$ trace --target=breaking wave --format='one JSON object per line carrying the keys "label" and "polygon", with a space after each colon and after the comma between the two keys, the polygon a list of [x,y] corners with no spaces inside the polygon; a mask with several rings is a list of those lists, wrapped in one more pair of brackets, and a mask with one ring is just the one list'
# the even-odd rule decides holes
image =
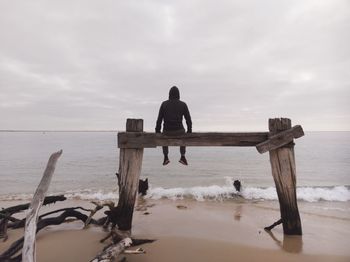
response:
{"label": "breaking wave", "polygon": [[[145,198],[157,200],[158,199],[170,199],[174,200],[183,199],[193,199],[199,201],[214,200],[219,201],[240,199],[251,200],[259,200],[263,201],[276,200],[278,199],[275,187],[257,187],[243,186],[241,192],[237,192],[233,186],[227,185],[224,186],[212,185],[210,186],[198,186],[185,188],[181,187],[175,188],[151,187],[148,192]],[[350,201],[350,186],[336,186],[332,187],[297,187],[297,198],[301,201],[311,202],[326,201],[336,201],[343,202]],[[114,200],[118,199],[118,191],[109,191],[84,189],[57,193],[58,194],[64,194],[68,199],[89,200]],[[29,200],[32,198],[32,194],[11,194],[7,195],[0,195],[0,200]]]}
{"label": "breaking wave", "polygon": [[[243,187],[241,192],[237,192],[233,187],[225,186],[215,186],[202,187],[180,188],[171,188],[167,189],[161,187],[153,188],[148,192],[147,197],[153,199],[159,199],[163,198],[174,199],[174,200],[179,199],[191,198],[199,201],[203,201],[208,199],[219,200],[233,199],[242,198],[248,200],[276,200],[278,199],[275,187],[259,188],[261,187]],[[297,188],[297,196],[298,200],[310,202],[325,201],[339,201],[344,202],[350,200],[350,191],[348,187],[344,186],[336,186],[334,187],[301,187]]]}

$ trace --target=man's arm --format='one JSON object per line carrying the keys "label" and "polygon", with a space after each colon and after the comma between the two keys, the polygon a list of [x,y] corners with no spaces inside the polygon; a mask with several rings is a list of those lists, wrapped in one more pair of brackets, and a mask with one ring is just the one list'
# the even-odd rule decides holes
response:
{"label": "man's arm", "polygon": [[185,105],[185,109],[184,116],[186,121],[187,129],[187,133],[192,133],[192,122],[189,110],[186,104]]}
{"label": "man's arm", "polygon": [[161,127],[162,121],[164,117],[164,114],[163,103],[160,107],[157,120],[156,123],[155,132],[157,133],[161,133]]}

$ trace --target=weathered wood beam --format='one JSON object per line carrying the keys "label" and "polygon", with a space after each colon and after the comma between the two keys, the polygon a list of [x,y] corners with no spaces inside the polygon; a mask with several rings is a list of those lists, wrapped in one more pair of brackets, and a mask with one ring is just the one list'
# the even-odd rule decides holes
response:
{"label": "weathered wood beam", "polygon": [[32,262],[36,261],[35,252],[35,240],[36,236],[37,224],[39,210],[43,203],[45,198],[45,196],[52,178],[58,158],[62,155],[62,150],[52,154],[50,157],[45,170],[42,178],[38,186],[34,195],[26,216],[25,230],[23,247],[22,254],[22,261],[27,262]]}
{"label": "weathered wood beam", "polygon": [[[125,231],[131,231],[132,222],[134,207],[138,191],[138,187],[142,164],[143,152],[143,148],[120,148],[119,175],[119,198],[118,205],[116,209],[118,212],[117,224],[119,229]],[[143,131],[143,119],[127,119],[126,130],[128,132],[137,132],[139,133]]]}
{"label": "weathered wood beam", "polygon": [[[294,149],[293,146],[285,146],[269,151],[271,168],[273,177],[275,183],[280,206],[281,220],[283,224],[283,228],[284,234],[291,235],[302,235],[302,230],[296,195],[296,173]],[[269,119],[269,128],[271,137],[280,132],[282,132],[291,128],[291,120],[286,118],[277,118],[275,119]]]}
{"label": "weathered wood beam", "polygon": [[254,146],[268,140],[268,132],[249,132],[227,133],[210,132],[202,133],[188,133],[176,136],[167,136],[162,134],[141,132],[118,132],[118,148],[153,148],[159,146]]}
{"label": "weathered wood beam", "polygon": [[288,144],[293,141],[294,138],[299,138],[303,136],[304,136],[304,132],[301,126],[297,125],[292,128],[274,135],[273,135],[267,140],[263,142],[256,145],[256,147],[259,153],[264,153],[278,148]]}

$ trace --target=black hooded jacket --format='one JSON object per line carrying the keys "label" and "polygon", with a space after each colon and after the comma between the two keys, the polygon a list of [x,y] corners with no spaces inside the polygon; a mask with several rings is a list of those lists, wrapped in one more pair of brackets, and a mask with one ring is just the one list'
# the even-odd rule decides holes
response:
{"label": "black hooded jacket", "polygon": [[186,121],[187,127],[187,132],[190,133],[192,132],[192,123],[190,114],[186,103],[180,100],[180,94],[179,89],[174,85],[169,92],[169,100],[164,101],[161,105],[157,119],[155,131],[160,134],[161,130],[161,124],[164,119],[163,131],[170,131],[183,130],[184,128],[182,121],[184,116]]}

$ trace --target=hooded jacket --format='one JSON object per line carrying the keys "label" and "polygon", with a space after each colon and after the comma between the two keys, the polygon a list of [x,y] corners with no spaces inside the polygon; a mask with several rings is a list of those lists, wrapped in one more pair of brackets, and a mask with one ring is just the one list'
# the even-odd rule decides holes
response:
{"label": "hooded jacket", "polygon": [[169,92],[169,99],[163,102],[160,107],[155,130],[158,134],[161,132],[161,124],[164,119],[163,131],[169,131],[184,130],[184,127],[182,123],[183,117],[185,118],[187,127],[187,132],[190,133],[192,132],[192,123],[190,114],[186,103],[180,100],[180,94],[179,89],[174,85]]}

